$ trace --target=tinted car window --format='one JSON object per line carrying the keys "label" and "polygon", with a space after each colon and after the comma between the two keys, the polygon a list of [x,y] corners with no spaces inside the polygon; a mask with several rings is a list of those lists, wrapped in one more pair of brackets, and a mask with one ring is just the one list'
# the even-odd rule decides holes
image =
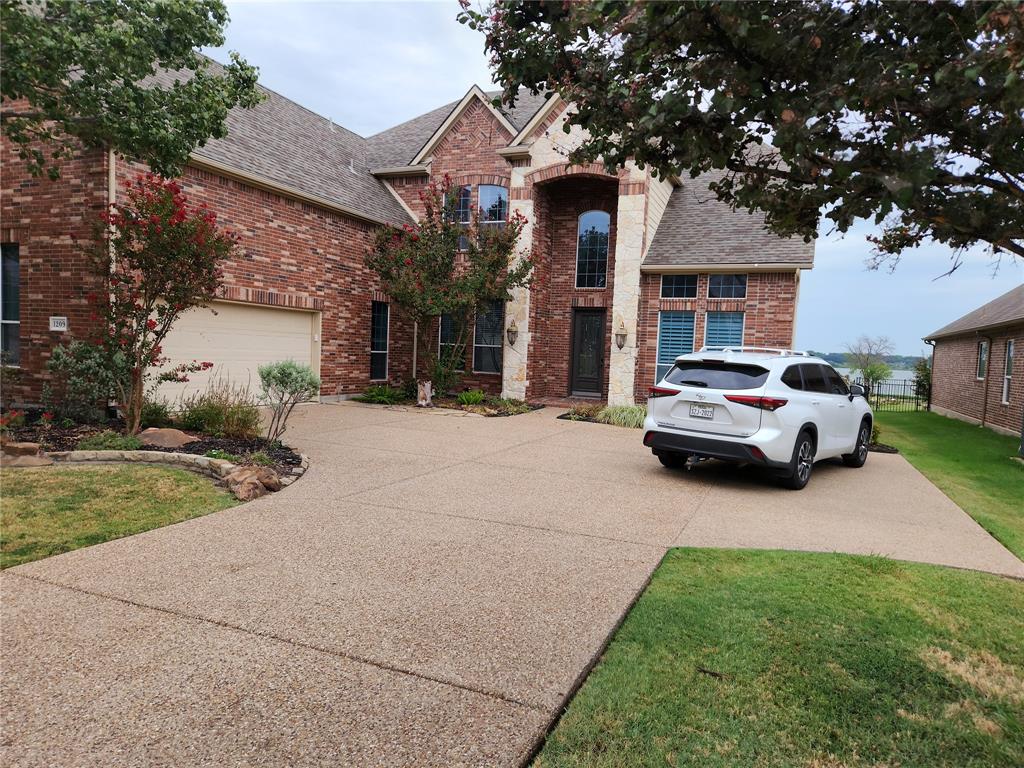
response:
{"label": "tinted car window", "polygon": [[727,363],[717,364],[698,361],[677,363],[669,372],[666,377],[667,382],[678,385],[704,387],[712,389],[734,390],[751,389],[762,387],[768,376],[768,370],[759,366]]}
{"label": "tinted car window", "polygon": [[841,376],[835,370],[829,366],[822,366],[825,374],[829,389],[832,394],[845,395],[849,394],[848,386]]}
{"label": "tinted car window", "polygon": [[830,390],[821,366],[817,364],[805,364],[800,366],[802,372],[804,383],[804,389],[811,392],[828,393]]}
{"label": "tinted car window", "polygon": [[781,378],[782,383],[795,390],[803,390],[803,385],[800,373],[799,366],[794,365],[786,369]]}

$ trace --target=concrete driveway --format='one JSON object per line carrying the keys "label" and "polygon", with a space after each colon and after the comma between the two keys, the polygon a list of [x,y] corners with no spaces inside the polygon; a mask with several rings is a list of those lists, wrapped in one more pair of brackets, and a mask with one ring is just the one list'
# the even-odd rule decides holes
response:
{"label": "concrete driveway", "polygon": [[297,415],[289,439],[313,461],[304,479],[278,494],[213,515],[8,570],[1,575],[3,735],[0,764],[51,766],[508,765],[527,757],[670,546],[777,547],[876,554],[1024,576],[1024,566],[900,457],[873,454],[863,470],[819,465],[808,489],[797,494],[766,484],[753,473],[712,465],[687,472],[667,471],[640,445],[638,431],[556,420],[556,408],[505,419],[348,405],[311,406]]}

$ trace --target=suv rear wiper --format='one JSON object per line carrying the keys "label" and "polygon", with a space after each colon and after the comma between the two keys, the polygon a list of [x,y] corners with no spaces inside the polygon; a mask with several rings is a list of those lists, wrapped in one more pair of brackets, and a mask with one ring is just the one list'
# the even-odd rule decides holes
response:
{"label": "suv rear wiper", "polygon": [[682,380],[678,382],[681,385],[690,385],[695,386],[702,387],[706,388],[708,386],[706,382],[695,380]]}

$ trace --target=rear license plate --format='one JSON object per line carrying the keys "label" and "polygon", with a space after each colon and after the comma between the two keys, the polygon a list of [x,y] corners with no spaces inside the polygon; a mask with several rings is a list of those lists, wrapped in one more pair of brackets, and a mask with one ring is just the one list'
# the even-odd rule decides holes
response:
{"label": "rear license plate", "polygon": [[710,405],[691,404],[689,410],[689,415],[694,418],[711,419],[714,417],[714,406]]}

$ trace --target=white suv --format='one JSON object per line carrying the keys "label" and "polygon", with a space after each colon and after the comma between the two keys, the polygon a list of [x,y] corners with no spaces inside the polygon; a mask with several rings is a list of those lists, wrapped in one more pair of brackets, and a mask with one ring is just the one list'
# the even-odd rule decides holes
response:
{"label": "white suv", "polygon": [[666,467],[681,467],[691,458],[714,458],[764,466],[778,471],[787,487],[798,490],[808,483],[815,461],[839,456],[847,466],[860,467],[865,464],[874,418],[861,386],[848,387],[843,378],[824,360],[791,350],[738,347],[734,348],[704,348],[700,352],[680,356],[662,380],[650,392],[644,428],[644,442]]}

